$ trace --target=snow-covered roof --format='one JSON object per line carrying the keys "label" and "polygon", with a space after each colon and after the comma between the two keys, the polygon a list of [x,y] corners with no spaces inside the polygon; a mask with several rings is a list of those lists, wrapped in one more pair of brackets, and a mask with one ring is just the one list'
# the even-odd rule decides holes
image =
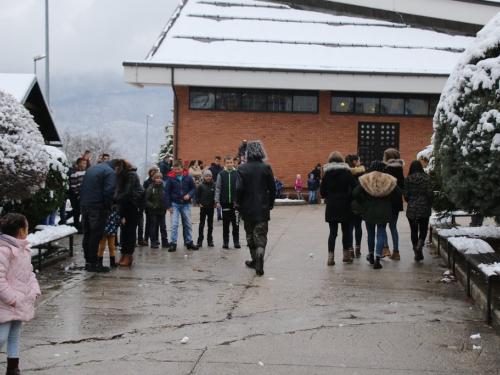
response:
{"label": "snow-covered roof", "polygon": [[37,81],[36,74],[22,74],[4,73],[0,73],[0,90],[4,91],[12,95],[22,104],[24,104],[27,98]]}
{"label": "snow-covered roof", "polygon": [[268,69],[295,71],[435,75],[448,75],[455,65],[461,53],[473,39],[468,37],[450,35],[388,22],[293,9],[286,5],[248,0],[188,0],[181,3],[156,42],[145,61],[124,63],[169,66]]}

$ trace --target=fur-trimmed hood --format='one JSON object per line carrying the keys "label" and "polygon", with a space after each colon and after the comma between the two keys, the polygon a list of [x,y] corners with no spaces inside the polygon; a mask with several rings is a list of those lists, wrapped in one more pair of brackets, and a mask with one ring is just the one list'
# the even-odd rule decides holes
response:
{"label": "fur-trimmed hood", "polygon": [[384,197],[392,193],[397,185],[397,179],[385,173],[374,171],[360,177],[359,180],[361,187],[369,194],[374,197]]}
{"label": "fur-trimmed hood", "polygon": [[405,164],[405,163],[403,159],[391,159],[385,162],[387,168],[388,167],[403,168]]}
{"label": "fur-trimmed hood", "polygon": [[331,170],[343,170],[341,169],[349,170],[349,167],[347,163],[333,162],[326,164],[323,167],[324,174]]}
{"label": "fur-trimmed hood", "polygon": [[366,171],[365,167],[361,165],[362,166],[351,168],[349,168],[352,174],[355,176],[363,175]]}

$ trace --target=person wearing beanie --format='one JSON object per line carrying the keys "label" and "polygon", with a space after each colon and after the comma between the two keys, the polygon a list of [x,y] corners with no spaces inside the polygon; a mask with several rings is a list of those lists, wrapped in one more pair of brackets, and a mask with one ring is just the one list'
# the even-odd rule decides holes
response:
{"label": "person wearing beanie", "polygon": [[[405,178],[404,179],[403,169],[405,164],[400,155],[399,151],[393,148],[390,148],[384,151],[383,160],[386,165],[385,173],[386,173],[396,178],[398,187],[403,191]],[[388,236],[384,241],[384,245],[382,255],[382,257],[389,256],[390,259],[396,260],[400,260],[399,245],[399,237],[397,228],[397,224],[399,216],[399,212],[403,211],[403,200],[395,203],[393,207],[392,219],[389,223],[389,227],[393,243],[393,253],[390,252],[388,241]]]}
{"label": "person wearing beanie", "polygon": [[362,175],[359,179],[360,185],[355,188],[353,192],[353,197],[358,203],[362,205],[362,214],[366,224],[366,228],[368,235],[368,248],[369,252],[367,259],[374,269],[378,269],[382,268],[380,261],[382,254],[383,243],[386,236],[386,226],[392,219],[393,208],[401,199],[402,195],[402,191],[397,185],[397,179],[385,173],[386,164],[378,160],[371,162],[369,173]]}
{"label": "person wearing beanie", "polygon": [[235,207],[241,215],[244,222],[244,228],[246,233],[247,245],[250,251],[252,261],[246,261],[245,265],[250,268],[255,269],[257,275],[260,276],[264,275],[264,259],[267,242],[268,224],[270,220],[270,212],[273,208],[276,194],[276,186],[274,180],[274,175],[270,165],[264,162],[267,156],[262,144],[260,141],[252,141],[248,143],[246,150],[246,156],[247,162],[240,165],[237,171],[237,182]]}
{"label": "person wearing beanie", "polygon": [[204,237],[204,232],[205,220],[207,223],[207,243],[209,247],[214,247],[213,234],[213,221],[215,205],[215,184],[212,179],[212,173],[210,169],[207,169],[203,172],[202,181],[198,186],[195,194],[197,203],[200,208],[200,212],[199,233],[197,242],[197,246],[201,247]]}

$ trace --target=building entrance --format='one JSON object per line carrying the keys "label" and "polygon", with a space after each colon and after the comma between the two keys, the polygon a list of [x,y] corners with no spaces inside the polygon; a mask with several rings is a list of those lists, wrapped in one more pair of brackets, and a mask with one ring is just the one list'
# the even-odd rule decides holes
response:
{"label": "building entrance", "polygon": [[362,164],[368,169],[368,168],[373,160],[382,160],[384,151],[389,148],[394,148],[399,150],[399,123],[359,122],[358,125],[358,155],[360,156]]}

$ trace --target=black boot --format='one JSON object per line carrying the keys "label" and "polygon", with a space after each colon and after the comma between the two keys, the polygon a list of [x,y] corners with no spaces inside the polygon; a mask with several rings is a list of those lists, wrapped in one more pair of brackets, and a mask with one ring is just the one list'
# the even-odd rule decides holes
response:
{"label": "black boot", "polygon": [[254,269],[255,267],[256,273],[259,277],[260,276],[264,275],[264,264],[263,255],[259,254],[256,259],[255,262]]}
{"label": "black boot", "polygon": [[256,260],[248,260],[244,262],[246,263],[245,264],[248,268],[255,269],[255,266]]}
{"label": "black boot", "polygon": [[176,250],[177,245],[174,243],[170,243],[170,248],[169,246],[168,252],[175,252]]}
{"label": "black boot", "polygon": [[203,238],[201,238],[199,237],[197,241],[197,245],[198,247],[202,247]]}
{"label": "black boot", "polygon": [[103,266],[103,257],[98,257],[98,264],[101,266]]}
{"label": "black boot", "polygon": [[240,249],[241,247],[240,243],[239,242],[239,237],[235,237],[233,238],[234,248],[236,249]]}
{"label": "black boot", "polygon": [[373,266],[374,269],[381,269],[382,267],[382,265],[380,263],[380,257],[376,256],[375,258],[375,262]]}
{"label": "black boot", "polygon": [[12,358],[8,357],[7,360],[7,370],[6,375],[22,375],[19,369],[19,358]]}
{"label": "black boot", "polygon": [[188,243],[187,244],[187,249],[190,250],[199,250],[199,246],[196,245],[192,242]]}
{"label": "black boot", "polygon": [[369,260],[369,263],[373,265],[374,263],[374,253],[368,253],[368,254],[366,258],[368,262]]}
{"label": "black boot", "polygon": [[207,241],[208,245],[208,247],[214,247],[214,243],[213,238],[209,238]]}
{"label": "black boot", "polygon": [[117,267],[115,260],[115,257],[114,256],[110,256],[110,267]]}
{"label": "black boot", "polygon": [[223,240],[223,244],[222,248],[224,249],[228,249],[229,247],[229,238],[224,238]]}

